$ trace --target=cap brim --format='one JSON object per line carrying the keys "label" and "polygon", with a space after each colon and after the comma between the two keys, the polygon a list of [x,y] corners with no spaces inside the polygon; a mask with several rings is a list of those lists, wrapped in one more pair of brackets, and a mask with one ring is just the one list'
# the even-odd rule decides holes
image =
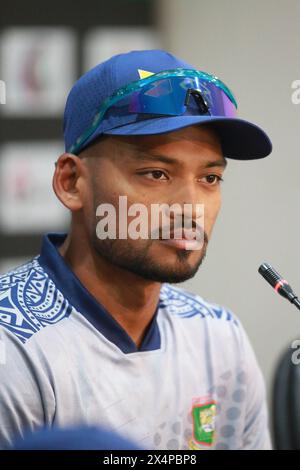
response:
{"label": "cap brim", "polygon": [[161,134],[181,129],[192,125],[203,124],[209,125],[215,129],[221,140],[222,150],[225,157],[234,159],[245,160],[259,159],[268,156],[272,150],[272,144],[266,133],[258,126],[248,121],[237,118],[214,117],[208,116],[178,116],[166,117],[153,118],[132,123],[101,132],[104,134],[113,135],[146,135]]}

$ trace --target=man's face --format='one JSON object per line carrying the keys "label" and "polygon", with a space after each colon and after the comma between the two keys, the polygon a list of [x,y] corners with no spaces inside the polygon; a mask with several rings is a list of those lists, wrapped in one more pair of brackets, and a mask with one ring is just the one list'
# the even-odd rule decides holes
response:
{"label": "man's face", "polygon": [[[96,253],[115,265],[152,281],[173,283],[182,282],[194,276],[204,259],[208,242],[220,207],[221,199],[219,178],[222,177],[226,161],[222,154],[220,142],[213,130],[203,126],[191,126],[178,131],[160,135],[123,137],[119,136],[109,137],[82,152],[81,157],[88,166],[90,176],[84,206],[84,215],[91,241]],[[182,208],[186,204],[191,204],[194,209],[197,204],[204,204],[204,241],[201,249],[188,250],[166,243],[159,239],[151,239],[151,204],[164,204],[170,206],[177,202]],[[134,203],[143,204],[148,210],[149,217],[148,222],[149,230],[147,239],[118,238],[119,222],[119,196],[126,196],[128,209]],[[96,216],[96,208],[103,203],[109,203],[115,207],[117,216],[116,239],[99,239],[95,231],[100,218]],[[178,221],[170,214],[171,239],[173,229],[178,227]],[[192,210],[193,230],[196,230],[196,212]],[[158,225],[159,235],[162,239],[162,221]],[[128,226],[134,217],[127,216]],[[180,228],[185,223],[180,221]]]}

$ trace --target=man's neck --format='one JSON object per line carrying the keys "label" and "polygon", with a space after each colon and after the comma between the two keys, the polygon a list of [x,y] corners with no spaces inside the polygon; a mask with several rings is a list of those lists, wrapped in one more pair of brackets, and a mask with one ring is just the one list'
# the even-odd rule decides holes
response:
{"label": "man's neck", "polygon": [[143,340],[146,331],[155,313],[159,299],[161,283],[151,281],[144,279],[137,275],[112,264],[98,254],[94,253],[88,242],[84,240],[84,237],[75,237],[70,233],[58,250],[66,262],[84,286],[89,292],[112,316],[123,328],[139,348]]}

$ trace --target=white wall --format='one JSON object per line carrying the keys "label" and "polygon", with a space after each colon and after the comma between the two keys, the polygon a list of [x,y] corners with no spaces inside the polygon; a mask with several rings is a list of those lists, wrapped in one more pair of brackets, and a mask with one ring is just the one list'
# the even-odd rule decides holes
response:
{"label": "white wall", "polygon": [[232,309],[242,321],[251,339],[266,380],[270,394],[274,370],[279,355],[285,347],[289,347],[292,340],[300,337],[300,312],[287,301],[276,294],[257,272],[258,266],[264,261],[271,263],[290,283],[300,297],[300,215],[299,210],[300,188],[300,105],[293,105],[291,99],[291,82],[300,78],[300,2],[296,0],[209,0],[159,0],[158,5],[158,21],[166,49],[191,63],[197,68],[217,75],[232,89],[238,100],[240,117],[247,118],[262,126],[270,136],[274,146],[273,154],[265,159],[253,161],[242,161],[228,160],[229,165],[224,175],[223,192],[223,206],[208,248],[207,257],[195,278],[183,284],[208,300],[225,305]]}

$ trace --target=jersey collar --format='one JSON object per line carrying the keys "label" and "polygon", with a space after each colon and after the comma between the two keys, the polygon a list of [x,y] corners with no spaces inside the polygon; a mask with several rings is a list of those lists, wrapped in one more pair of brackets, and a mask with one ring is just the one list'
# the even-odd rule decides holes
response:
{"label": "jersey collar", "polygon": [[161,298],[156,308],[153,319],[148,327],[142,343],[139,348],[137,346],[124,329],[100,303],[91,295],[65,261],[59,252],[58,247],[62,244],[68,233],[49,233],[43,236],[41,253],[38,259],[39,263],[53,281],[56,286],[75,309],[81,314],[103,335],[120,349],[125,354],[143,351],[150,351],[160,349],[161,345],[161,338],[157,320],[157,316],[161,302]]}

